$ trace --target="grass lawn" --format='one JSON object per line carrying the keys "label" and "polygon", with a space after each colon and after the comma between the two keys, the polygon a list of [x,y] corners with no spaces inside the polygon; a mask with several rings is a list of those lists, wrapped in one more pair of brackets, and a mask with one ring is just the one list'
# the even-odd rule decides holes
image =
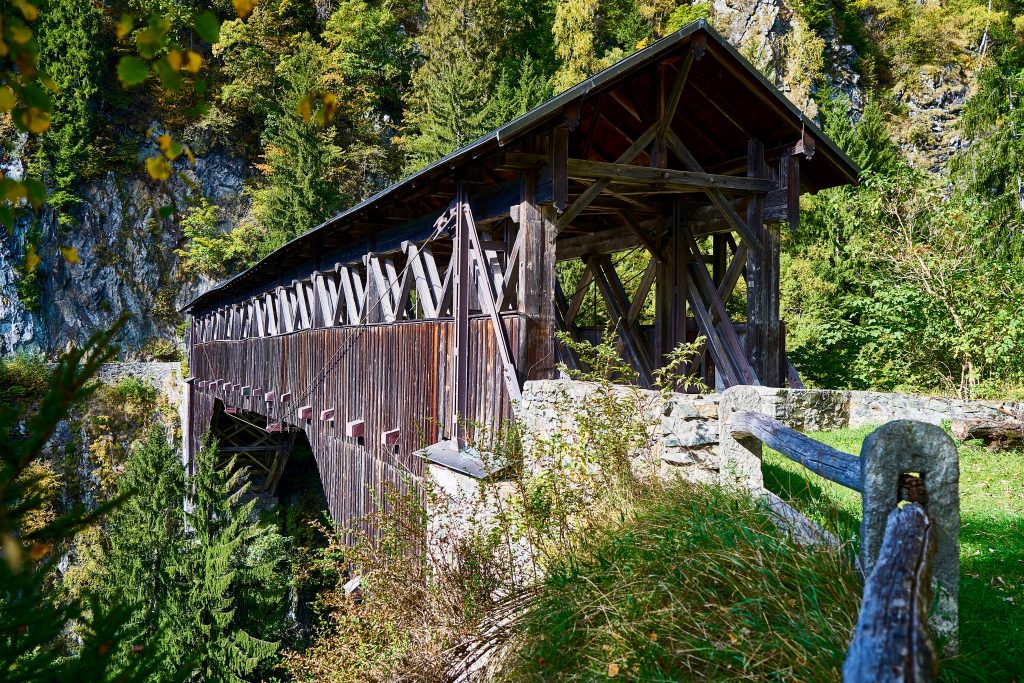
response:
{"label": "grass lawn", "polygon": [[[950,680],[1024,681],[1024,452],[1012,451],[993,453],[980,446],[970,443],[960,446],[961,548],[960,620],[960,657],[943,662],[943,679]],[[762,462],[766,486],[822,525],[845,538],[856,537],[861,515],[860,495],[823,479],[767,448]],[[859,454],[862,441],[873,427],[812,433],[813,438],[845,452]]]}

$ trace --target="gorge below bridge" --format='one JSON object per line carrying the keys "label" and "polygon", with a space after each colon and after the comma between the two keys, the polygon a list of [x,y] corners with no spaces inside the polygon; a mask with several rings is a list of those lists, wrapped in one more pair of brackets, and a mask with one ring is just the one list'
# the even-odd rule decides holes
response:
{"label": "gorge below bridge", "polygon": [[[785,328],[779,316],[779,242],[781,230],[798,225],[800,194],[857,182],[858,168],[766,79],[702,20],[658,41],[295,239],[244,272],[189,302],[186,456],[191,466],[204,434],[216,423],[223,451],[240,455],[262,472],[261,487],[273,494],[296,434],[304,432],[314,453],[332,518],[342,526],[357,523],[374,510],[388,486],[407,492],[424,473],[417,449],[450,439],[459,442],[512,419],[525,381],[555,377],[559,363],[578,368],[580,360],[556,338],[559,331],[577,340],[596,340],[602,333],[579,315],[586,301],[602,301],[624,358],[645,387],[678,344],[705,336],[705,349],[690,369],[715,388],[737,385],[800,386],[785,353]],[[624,283],[616,269],[616,254],[642,249],[649,257],[638,281]],[[571,259],[582,272],[575,291],[562,291],[555,265]],[[727,311],[726,303],[742,280],[746,295],[745,321]],[[643,311],[650,297],[654,304],[653,325],[644,324]]]}

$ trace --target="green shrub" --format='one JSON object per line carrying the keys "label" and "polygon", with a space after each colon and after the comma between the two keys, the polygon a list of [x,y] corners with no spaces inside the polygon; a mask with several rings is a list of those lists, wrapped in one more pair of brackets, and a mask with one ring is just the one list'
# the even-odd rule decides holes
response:
{"label": "green shrub", "polygon": [[0,359],[0,403],[15,404],[23,407],[41,397],[47,391],[51,370],[42,354],[20,351]]}

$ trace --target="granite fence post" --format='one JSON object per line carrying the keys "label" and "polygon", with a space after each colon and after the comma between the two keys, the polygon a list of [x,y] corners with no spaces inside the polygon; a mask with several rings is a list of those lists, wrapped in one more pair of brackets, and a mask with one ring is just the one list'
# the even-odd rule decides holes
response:
{"label": "granite fence post", "polygon": [[871,433],[864,441],[861,452],[862,463],[861,480],[863,513],[861,526],[860,559],[864,576],[870,575],[881,548],[889,514],[900,502],[901,474],[916,474],[923,483],[926,494],[924,504],[935,530],[936,552],[932,567],[934,599],[930,622],[934,635],[945,642],[947,653],[955,653],[957,648],[959,565],[959,470],[957,449],[951,438],[938,426],[911,420],[897,420],[886,424]]}

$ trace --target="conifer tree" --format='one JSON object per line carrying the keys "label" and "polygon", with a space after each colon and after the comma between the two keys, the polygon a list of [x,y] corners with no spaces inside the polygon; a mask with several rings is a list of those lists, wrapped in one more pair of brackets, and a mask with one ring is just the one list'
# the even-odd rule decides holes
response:
{"label": "conifer tree", "polygon": [[99,580],[101,592],[108,598],[123,602],[135,602],[136,609],[127,627],[128,643],[147,643],[154,652],[162,652],[161,618],[174,582],[174,565],[181,551],[184,528],[183,510],[184,480],[180,458],[161,427],[154,427],[149,433],[145,442],[131,452],[117,487],[122,495],[128,496],[126,502],[111,515],[108,521],[107,547],[103,557],[103,573]]}
{"label": "conifer tree", "polygon": [[[32,465],[41,459],[46,445],[60,422],[67,418],[72,407],[88,398],[98,386],[92,381],[101,364],[112,359],[116,352],[109,342],[119,325],[110,331],[95,335],[84,347],[67,352],[46,380],[47,389],[29,415],[11,403],[0,403],[0,679],[7,681],[79,681],[132,680],[146,676],[153,660],[144,650],[126,662],[118,662],[112,655],[122,644],[130,643],[124,627],[131,610],[115,602],[103,600],[90,590],[82,598],[65,599],[51,589],[61,554],[80,530],[94,524],[121,501],[112,500],[90,511],[80,504],[40,525],[28,523],[42,502],[38,476],[32,475]],[[67,640],[72,628],[77,637],[73,643]]]}
{"label": "conifer tree", "polygon": [[[283,541],[273,539],[276,533],[258,521],[254,513],[255,499],[242,503],[249,486],[243,482],[244,470],[236,469],[233,461],[222,467],[217,466],[217,442],[208,438],[196,459],[196,474],[189,480],[190,496],[184,519],[188,530],[176,570],[177,578],[161,620],[168,644],[167,655],[171,661],[190,662],[197,678],[207,682],[249,680],[268,670],[276,660],[279,641],[266,637],[283,629],[284,586],[280,583],[247,588],[266,592],[262,614],[255,614],[242,596],[248,573],[253,572],[263,576],[286,574]],[[254,549],[268,546],[273,552],[255,553]]]}
{"label": "conifer tree", "polygon": [[466,144],[536,105],[550,93],[546,82],[553,70],[554,60],[549,30],[550,4],[537,0],[427,0],[427,20],[417,42],[423,62],[413,75],[406,116],[409,132],[405,140],[407,171],[415,170]]}
{"label": "conifer tree", "polygon": [[45,168],[38,169],[53,188],[48,201],[65,223],[71,219],[63,212],[79,203],[72,190],[88,169],[96,166],[89,161],[90,147],[93,141],[94,114],[91,100],[99,94],[106,47],[101,44],[103,17],[101,7],[83,0],[63,0],[46,4],[39,23],[40,65],[56,85],[52,124],[40,139]]}

